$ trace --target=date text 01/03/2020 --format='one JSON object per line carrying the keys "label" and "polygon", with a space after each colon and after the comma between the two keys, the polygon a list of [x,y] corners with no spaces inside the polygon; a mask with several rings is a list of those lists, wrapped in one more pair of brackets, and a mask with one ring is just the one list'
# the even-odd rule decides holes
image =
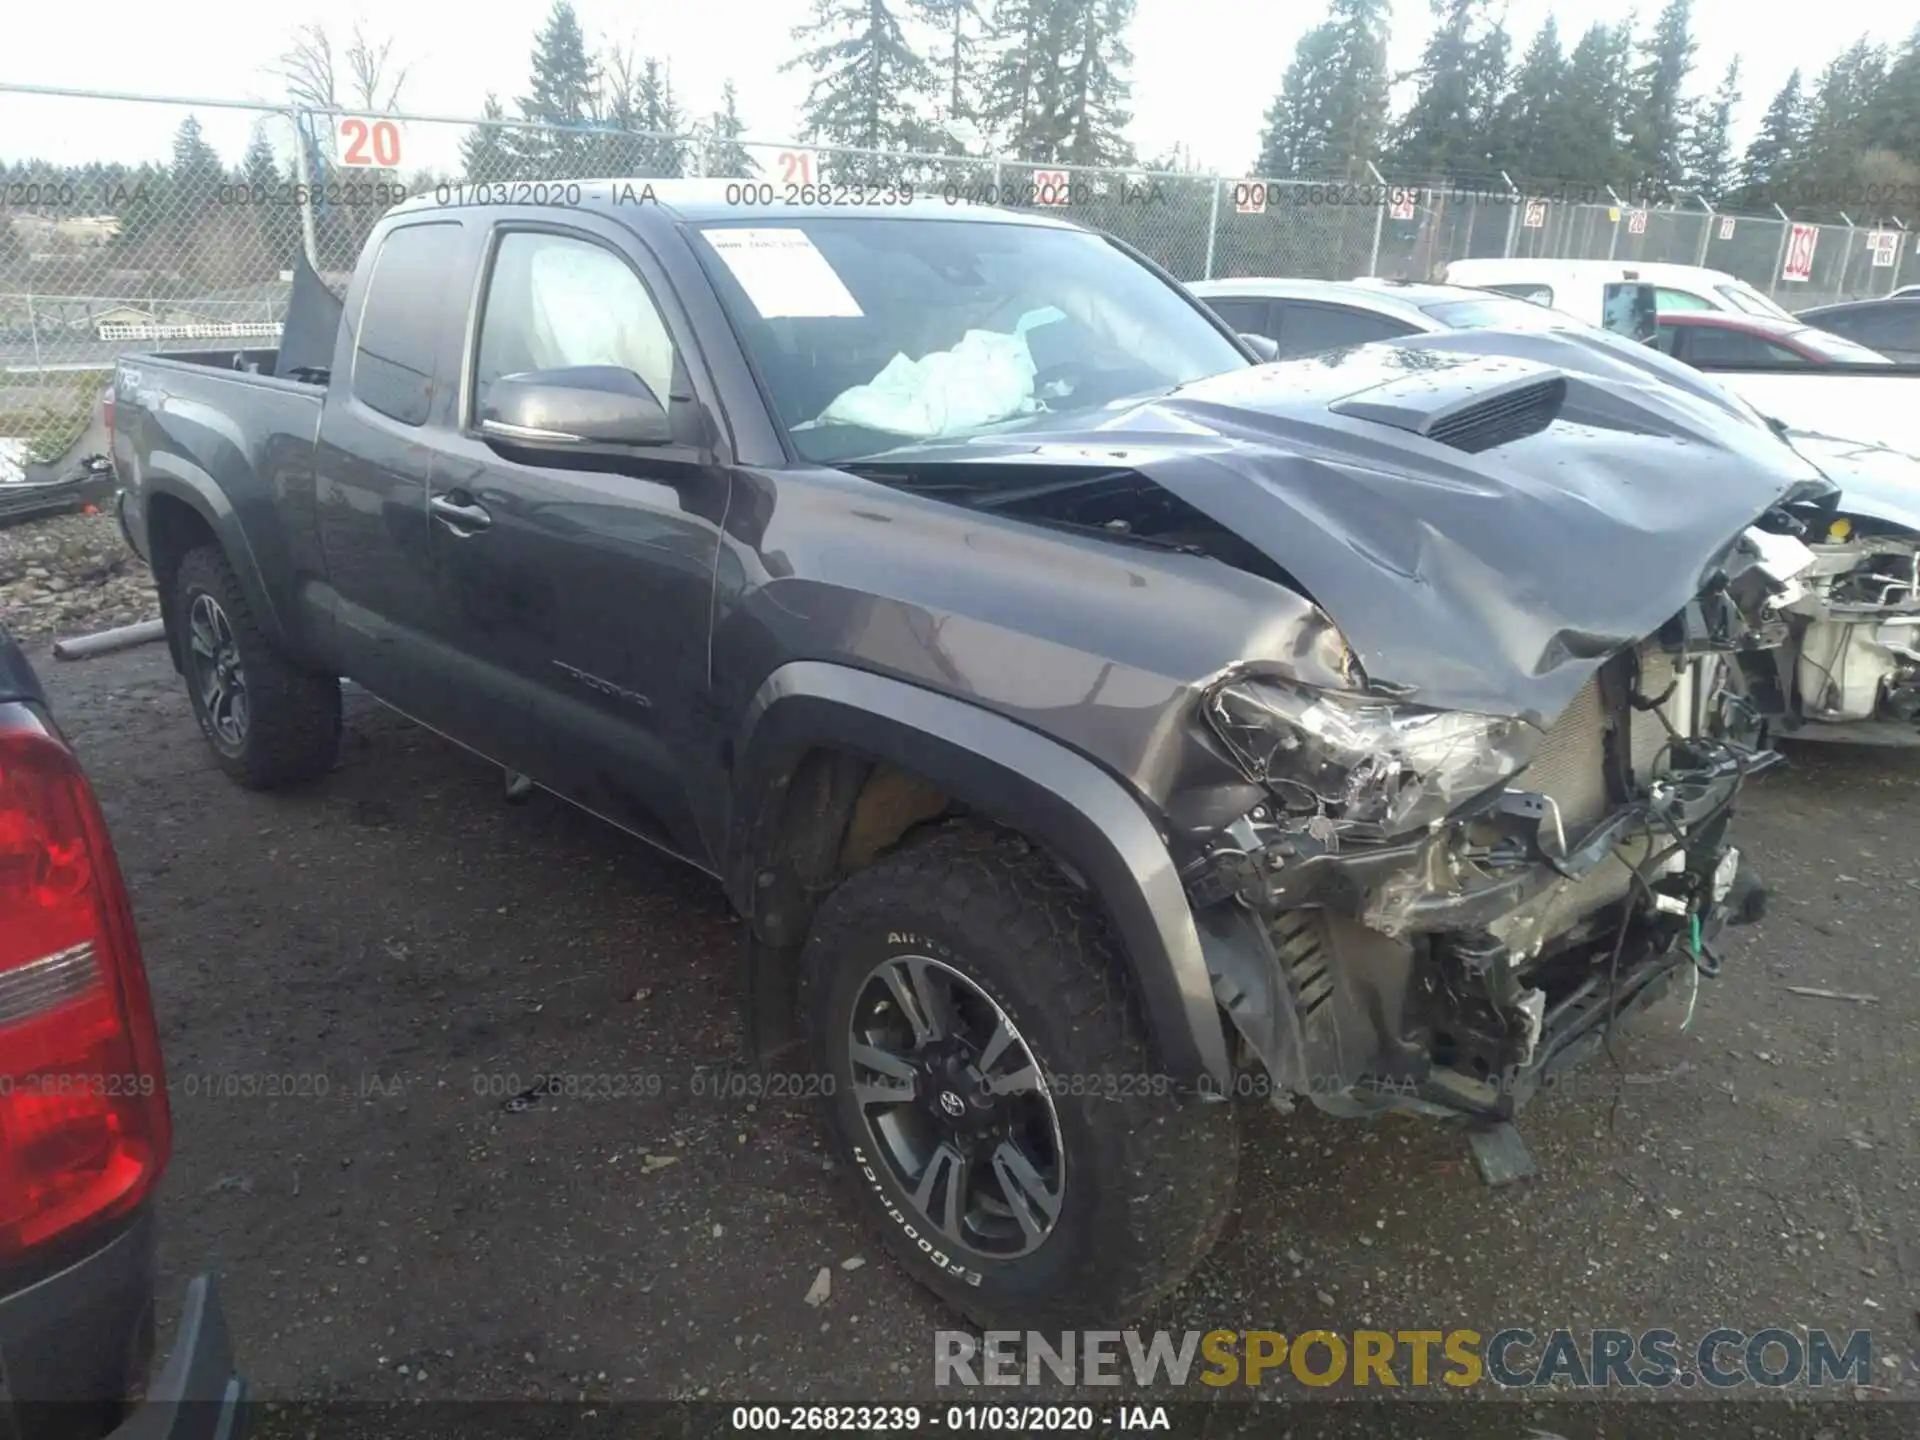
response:
{"label": "date text 01/03/2020", "polygon": [[818,1433],[1001,1433],[1022,1435],[1123,1430],[1170,1430],[1171,1424],[1165,1406],[1125,1405],[1111,1407],[1043,1405],[954,1405],[941,1408],[878,1404],[866,1405],[734,1406],[729,1423],[735,1432]]}

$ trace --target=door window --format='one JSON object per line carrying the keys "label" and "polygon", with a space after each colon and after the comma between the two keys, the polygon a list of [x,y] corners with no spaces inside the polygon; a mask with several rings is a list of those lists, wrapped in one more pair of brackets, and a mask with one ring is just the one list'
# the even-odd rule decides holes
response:
{"label": "door window", "polygon": [[1275,330],[1269,319],[1269,302],[1263,298],[1211,296],[1203,298],[1203,303],[1237,333],[1274,336]]}
{"label": "door window", "polygon": [[616,366],[640,377],[664,408],[670,401],[676,354],[667,324],[642,281],[621,257],[600,245],[576,237],[531,231],[512,231],[501,235],[482,310],[474,384],[475,411],[492,382],[504,375],[581,366]]}
{"label": "door window", "polygon": [[1402,322],[1365,311],[1304,303],[1281,303],[1276,305],[1282,359],[1306,356],[1344,347],[1405,336],[1416,332],[1415,328]]}
{"label": "door window", "polygon": [[1692,293],[1658,286],[1655,291],[1656,309],[1661,313],[1700,311],[1712,310],[1717,308],[1711,301]]}
{"label": "door window", "polygon": [[1749,332],[1716,326],[1695,326],[1689,337],[1687,358],[1694,362],[1733,364],[1807,364],[1805,358],[1789,348],[1776,344]]}
{"label": "door window", "polygon": [[462,231],[457,223],[439,222],[397,228],[387,234],[377,254],[362,310],[352,365],[351,392],[356,399],[383,415],[410,426],[421,426],[427,420],[432,396],[440,326],[447,309],[444,286],[457,269]]}

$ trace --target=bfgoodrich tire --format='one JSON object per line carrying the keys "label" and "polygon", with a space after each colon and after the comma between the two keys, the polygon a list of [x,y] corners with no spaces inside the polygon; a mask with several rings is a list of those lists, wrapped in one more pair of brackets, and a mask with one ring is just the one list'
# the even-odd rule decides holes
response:
{"label": "bfgoodrich tire", "polygon": [[227,558],[219,548],[205,545],[186,554],[178,568],[175,594],[183,667],[195,716],[222,770],[252,789],[274,789],[309,781],[330,771],[337,757],[341,728],[341,703],[338,679],[306,672],[281,653],[259,626]]}
{"label": "bfgoodrich tire", "polygon": [[1180,1098],[1154,1061],[1144,1027],[1123,984],[1122,961],[1098,907],[1039,852],[1005,832],[951,825],[928,834],[847,880],[822,905],[803,955],[800,1002],[831,1139],[887,1246],[913,1275],[985,1328],[1110,1326],[1131,1319],[1180,1282],[1212,1245],[1231,1207],[1239,1147],[1231,1106]]}

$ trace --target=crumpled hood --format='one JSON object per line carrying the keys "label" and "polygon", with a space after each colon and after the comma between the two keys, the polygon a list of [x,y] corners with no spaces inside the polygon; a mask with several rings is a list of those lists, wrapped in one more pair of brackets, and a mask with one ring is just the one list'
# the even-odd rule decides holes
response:
{"label": "crumpled hood", "polygon": [[[1225,373],[1159,398],[1053,419],[1015,433],[915,446],[872,463],[1036,465],[1135,471],[1237,534],[1286,570],[1341,628],[1371,679],[1408,689],[1421,704],[1551,720],[1608,655],[1651,634],[1687,605],[1747,527],[1781,501],[1832,493],[1819,471],[1714,389],[1670,385],[1659,368],[1554,334],[1476,331],[1435,335]],[[1457,405],[1464,389],[1511,390],[1515,381],[1560,375],[1568,387],[1557,418],[1542,431],[1473,455],[1384,422],[1329,409],[1366,392],[1391,397],[1391,410],[1417,409],[1422,388],[1431,388],[1436,406]]]}

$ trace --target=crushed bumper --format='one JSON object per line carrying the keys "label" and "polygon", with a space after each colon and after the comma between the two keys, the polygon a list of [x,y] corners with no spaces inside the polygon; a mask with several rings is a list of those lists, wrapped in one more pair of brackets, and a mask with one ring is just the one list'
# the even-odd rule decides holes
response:
{"label": "crushed bumper", "polygon": [[1226,880],[1239,902],[1205,909],[1202,930],[1217,996],[1244,1040],[1242,1062],[1267,1082],[1258,1093],[1295,1093],[1336,1114],[1367,1114],[1389,1109],[1502,1121],[1600,1049],[1610,1026],[1654,1004],[1679,980],[1719,973],[1714,943],[1723,926],[1756,917],[1763,893],[1740,869],[1726,832],[1734,800],[1744,782],[1780,762],[1769,752],[1725,750],[1659,780],[1572,837],[1545,796],[1509,790],[1465,822],[1410,842],[1301,855],[1296,836],[1276,840],[1288,853],[1269,859],[1258,844],[1241,844]]}

